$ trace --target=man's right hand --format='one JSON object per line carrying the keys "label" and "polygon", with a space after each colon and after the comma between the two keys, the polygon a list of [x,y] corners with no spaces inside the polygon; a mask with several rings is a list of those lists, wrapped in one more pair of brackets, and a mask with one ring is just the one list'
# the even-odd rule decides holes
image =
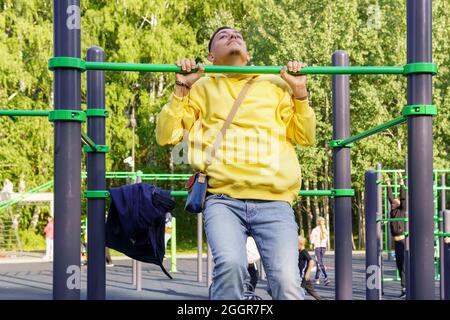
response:
{"label": "man's right hand", "polygon": [[[204,67],[202,64],[198,64],[198,71],[194,73],[190,73],[186,74],[176,73],[176,80],[181,82],[184,83],[190,87],[203,75],[204,71]],[[195,60],[193,59],[189,59],[183,58],[185,59],[178,60],[176,63],[177,66],[181,67],[182,70],[188,72],[192,71],[196,66]]]}

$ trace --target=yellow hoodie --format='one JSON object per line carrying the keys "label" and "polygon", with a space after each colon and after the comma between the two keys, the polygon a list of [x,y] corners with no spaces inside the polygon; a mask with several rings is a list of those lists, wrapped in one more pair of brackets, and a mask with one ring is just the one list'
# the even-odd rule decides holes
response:
{"label": "yellow hoodie", "polygon": [[[156,138],[159,145],[179,145],[173,150],[173,154],[178,162],[189,163],[195,171],[205,171],[205,161],[220,130],[242,88],[251,77],[256,77],[238,110],[211,164],[206,171],[209,177],[208,188],[209,193],[222,194],[239,199],[255,199],[293,202],[299,193],[301,178],[301,171],[293,144],[308,146],[315,144],[315,128],[316,124],[315,113],[309,106],[308,100],[301,101],[293,98],[289,86],[279,75],[242,75],[230,77],[220,74],[210,74],[196,81],[188,95],[182,98],[174,95],[161,111],[157,119]],[[180,148],[185,152],[181,157]]]}

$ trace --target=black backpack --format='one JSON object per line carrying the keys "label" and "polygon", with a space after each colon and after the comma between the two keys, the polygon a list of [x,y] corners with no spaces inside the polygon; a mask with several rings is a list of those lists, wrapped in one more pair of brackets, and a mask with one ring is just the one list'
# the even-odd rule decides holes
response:
{"label": "black backpack", "polygon": [[166,213],[174,209],[175,203],[170,194],[170,190],[165,190],[154,186],[142,183],[133,184],[110,189],[111,199],[112,199],[106,225],[106,246],[123,253],[129,257],[143,262],[157,264],[162,270],[169,278],[173,277],[166,271],[162,264],[165,253],[165,243],[164,239],[165,221]]}

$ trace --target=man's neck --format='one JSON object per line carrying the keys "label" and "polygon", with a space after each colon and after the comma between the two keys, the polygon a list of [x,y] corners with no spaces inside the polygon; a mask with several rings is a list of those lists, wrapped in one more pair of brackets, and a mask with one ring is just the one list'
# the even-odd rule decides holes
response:
{"label": "man's neck", "polygon": [[238,55],[229,55],[220,60],[221,61],[216,61],[215,60],[214,65],[233,66],[243,66],[247,65],[247,61],[242,58],[242,56]]}

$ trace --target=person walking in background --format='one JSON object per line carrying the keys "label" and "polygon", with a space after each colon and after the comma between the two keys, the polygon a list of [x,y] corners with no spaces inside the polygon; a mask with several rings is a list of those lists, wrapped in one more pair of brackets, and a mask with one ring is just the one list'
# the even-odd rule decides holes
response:
{"label": "person walking in background", "polygon": [[324,279],[324,285],[327,286],[330,282],[327,275],[325,266],[323,260],[326,250],[329,234],[329,233],[325,226],[325,220],[322,216],[317,219],[317,225],[312,231],[310,235],[310,243],[314,245],[315,256],[317,264],[317,268],[315,278],[315,283],[320,285],[320,273],[322,272]]}
{"label": "person walking in background", "polygon": [[[406,241],[404,233],[406,229],[405,221],[390,221],[390,232],[393,239],[394,243],[396,262],[397,268],[400,276],[401,284],[401,292],[400,297],[402,297],[406,294],[405,283],[405,249]],[[390,178],[386,180],[387,187],[388,197],[391,207],[390,214],[390,218],[406,218],[406,192],[404,186],[404,181],[400,175],[400,199],[394,198],[392,190]]]}
{"label": "person walking in background", "polygon": [[305,247],[305,240],[302,236],[298,236],[298,241],[299,259],[298,264],[300,272],[300,276],[302,280],[301,287],[305,289],[305,291],[315,298],[317,300],[321,300],[320,296],[315,290],[312,283],[310,276],[311,271],[315,265],[314,261],[309,254]]}
{"label": "person walking in background", "polygon": [[54,228],[53,219],[50,215],[48,218],[48,222],[44,229],[45,236],[46,242],[46,253],[44,257],[42,258],[47,259],[52,259],[53,257],[53,250],[54,232]]}

